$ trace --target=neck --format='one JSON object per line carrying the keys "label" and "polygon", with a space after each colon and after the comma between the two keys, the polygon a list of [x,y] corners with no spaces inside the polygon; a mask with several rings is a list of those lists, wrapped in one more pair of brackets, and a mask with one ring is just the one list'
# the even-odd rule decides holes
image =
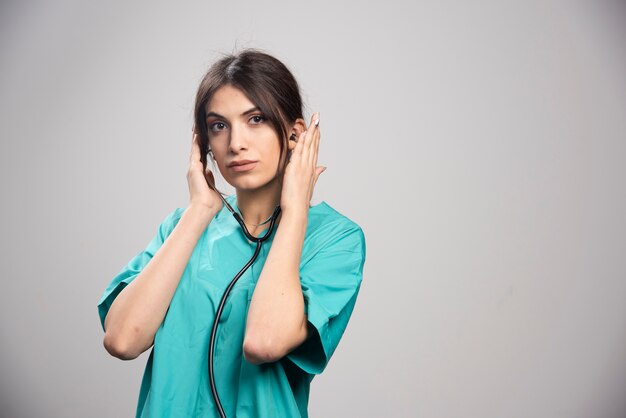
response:
{"label": "neck", "polygon": [[236,189],[237,205],[246,225],[259,224],[267,220],[273,213],[275,209],[280,203],[281,189],[279,184],[269,184],[265,187],[253,190],[244,190]]}

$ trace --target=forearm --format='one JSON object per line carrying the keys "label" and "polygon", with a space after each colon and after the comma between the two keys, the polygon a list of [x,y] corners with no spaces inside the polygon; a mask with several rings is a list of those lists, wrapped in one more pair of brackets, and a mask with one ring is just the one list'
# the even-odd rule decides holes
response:
{"label": "forearm", "polygon": [[214,213],[204,208],[189,205],[174,229],[139,275],[126,286],[115,299],[110,308],[105,319],[105,330],[104,345],[113,356],[132,360],[152,345],[156,332],[163,320],[181,277],[200,236],[213,218]]}
{"label": "forearm", "polygon": [[306,317],[304,313],[304,300],[300,283],[299,268],[307,221],[307,211],[281,213],[281,219],[270,250],[256,285],[248,311],[244,343],[244,352],[255,356],[259,362],[268,361],[279,358],[301,344],[307,336]]}

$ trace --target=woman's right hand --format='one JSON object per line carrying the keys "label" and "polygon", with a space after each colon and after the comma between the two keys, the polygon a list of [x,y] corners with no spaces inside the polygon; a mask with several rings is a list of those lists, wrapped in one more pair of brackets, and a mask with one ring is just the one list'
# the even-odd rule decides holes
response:
{"label": "woman's right hand", "polygon": [[190,195],[190,205],[197,206],[209,209],[213,213],[217,213],[223,207],[223,203],[218,192],[215,189],[215,179],[211,170],[207,167],[206,172],[203,172],[203,165],[200,157],[200,148],[198,143],[199,135],[194,126],[192,136],[192,147],[190,157],[190,163],[187,178]]}

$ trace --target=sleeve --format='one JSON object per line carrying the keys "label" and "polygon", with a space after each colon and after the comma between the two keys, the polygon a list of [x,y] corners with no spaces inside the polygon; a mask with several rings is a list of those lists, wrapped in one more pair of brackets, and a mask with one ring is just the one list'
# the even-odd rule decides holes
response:
{"label": "sleeve", "polygon": [[156,234],[144,250],[143,250],[129,261],[111,281],[105,290],[98,304],[98,311],[103,331],[104,327],[105,318],[114,300],[117,296],[124,288],[128,284],[139,274],[152,258],[170,234],[185,210],[181,208],[177,208],[168,214],[159,226]]}
{"label": "sleeve", "polygon": [[286,357],[308,374],[320,374],[325,368],[336,348],[346,328],[355,305],[362,279],[362,275],[366,252],[365,239],[362,229],[353,223],[347,226],[335,227],[325,235],[331,237],[300,269],[301,285],[305,302],[305,312],[308,318],[309,336],[306,341],[288,354]]}

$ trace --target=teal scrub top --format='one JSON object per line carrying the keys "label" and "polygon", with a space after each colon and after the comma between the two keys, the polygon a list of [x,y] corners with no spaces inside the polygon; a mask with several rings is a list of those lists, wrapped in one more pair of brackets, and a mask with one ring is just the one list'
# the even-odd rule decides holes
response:
{"label": "teal scrub top", "polygon": [[[300,263],[300,279],[308,321],[312,326],[310,336],[305,342],[278,361],[256,365],[248,362],[244,357],[242,348],[248,307],[278,226],[263,245],[258,258],[233,287],[224,308],[217,333],[214,363],[216,386],[227,417],[306,417],[310,384],[315,375],[322,372],[337,347],[353,311],[361,283],[366,250],[364,233],[358,225],[323,202],[309,208],[307,226]],[[143,376],[135,417],[219,417],[211,392],[208,372],[208,355],[210,332],[220,300],[230,282],[253,255],[257,243],[248,241],[232,215],[224,205],[200,237],[180,280],[163,321],[157,331]],[[186,209],[176,208],[161,223],[155,236],[144,250],[139,253],[113,278],[100,299],[98,309],[103,331],[105,317],[115,297],[141,272],[175,227]],[[237,213],[236,194],[225,198]]]}

